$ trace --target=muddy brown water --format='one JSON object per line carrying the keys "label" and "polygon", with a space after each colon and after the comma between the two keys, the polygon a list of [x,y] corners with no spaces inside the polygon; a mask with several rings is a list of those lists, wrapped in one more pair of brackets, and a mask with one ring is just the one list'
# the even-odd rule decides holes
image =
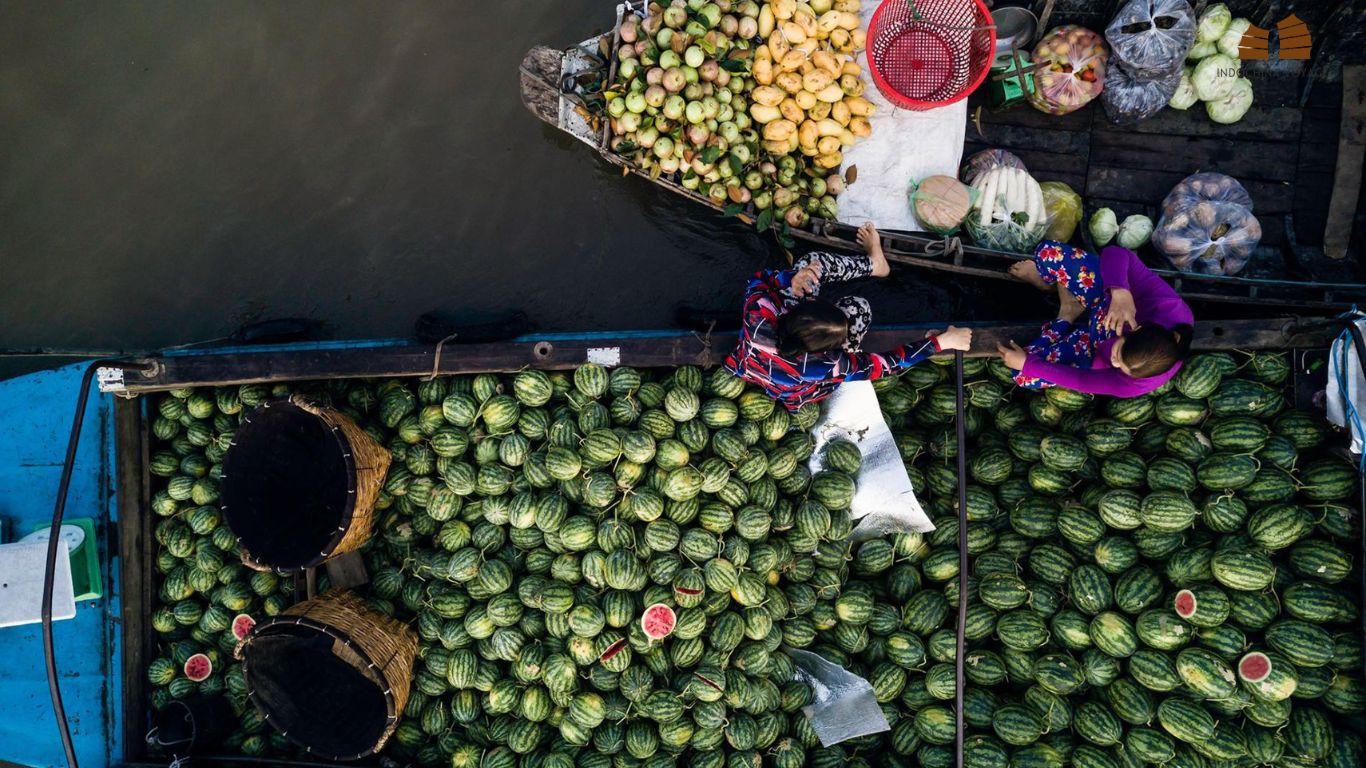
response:
{"label": "muddy brown water", "polygon": [[[525,50],[538,43],[564,45],[601,30],[612,14],[604,0],[519,0],[512,2],[186,2],[171,3],[0,3],[0,344],[0,349],[41,347],[146,350],[224,336],[246,321],[299,315],[321,321],[329,338],[407,337],[417,314],[433,309],[455,314],[521,308],[543,329],[554,331],[666,328],[679,301],[718,311],[738,306],[745,277],[755,269],[783,264],[787,258],[771,240],[616,172],[585,147],[535,120],[520,104],[516,70]],[[856,288],[874,302],[878,321],[909,322],[978,315],[972,297],[947,276],[901,270],[891,279]],[[0,373],[12,374],[54,362],[0,360]]]}

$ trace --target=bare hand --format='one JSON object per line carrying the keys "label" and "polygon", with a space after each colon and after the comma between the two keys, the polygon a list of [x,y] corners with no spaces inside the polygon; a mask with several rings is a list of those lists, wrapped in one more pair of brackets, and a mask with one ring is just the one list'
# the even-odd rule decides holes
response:
{"label": "bare hand", "polygon": [[1018,371],[1023,369],[1027,358],[1027,352],[1012,340],[1007,347],[999,343],[997,345],[997,352],[1004,363],[1008,368]]}
{"label": "bare hand", "polygon": [[821,264],[813,262],[800,270],[794,275],[791,286],[792,294],[798,298],[803,298],[815,294],[819,289],[820,279],[822,271]]}
{"label": "bare hand", "polygon": [[1112,289],[1111,294],[1109,308],[1103,324],[1106,329],[1118,334],[1124,333],[1126,324],[1132,330],[1137,328],[1136,315],[1136,309],[1132,293],[1125,289]]}
{"label": "bare hand", "polygon": [[937,340],[941,351],[970,351],[973,333],[972,329],[950,326],[941,333],[929,335],[937,335]]}

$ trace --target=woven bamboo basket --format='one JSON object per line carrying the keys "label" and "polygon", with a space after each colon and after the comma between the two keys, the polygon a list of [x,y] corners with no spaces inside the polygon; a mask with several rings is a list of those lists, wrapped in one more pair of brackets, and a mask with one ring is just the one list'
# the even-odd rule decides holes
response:
{"label": "woven bamboo basket", "polygon": [[401,622],[372,610],[353,592],[335,590],[296,605],[259,623],[235,648],[235,657],[242,662],[248,696],[267,722],[312,755],[333,760],[353,760],[380,751],[394,731],[409,696],[418,644],[416,633]]}
{"label": "woven bamboo basket", "polygon": [[243,563],[254,569],[295,573],[361,547],[371,535],[375,505],[391,460],[390,453],[342,413],[311,403],[298,396],[265,403],[244,418],[222,462],[222,508],[226,523],[238,538]]}

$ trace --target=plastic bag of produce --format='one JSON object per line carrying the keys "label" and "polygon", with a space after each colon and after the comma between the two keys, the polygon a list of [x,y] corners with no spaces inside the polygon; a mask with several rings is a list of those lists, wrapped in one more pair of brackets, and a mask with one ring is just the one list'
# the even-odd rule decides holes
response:
{"label": "plastic bag of produce", "polygon": [[1017,168],[999,167],[979,176],[972,185],[980,193],[967,219],[966,228],[976,244],[986,248],[1023,254],[1028,253],[1043,239],[1049,223],[1040,186],[1036,180],[1026,172]]}
{"label": "plastic bag of produce", "polygon": [[909,199],[917,220],[928,230],[943,235],[951,235],[958,231],[968,214],[976,191],[951,176],[935,175],[912,183]]}
{"label": "plastic bag of produce", "polygon": [[965,184],[972,185],[980,175],[994,168],[1001,166],[1012,167],[1028,171],[1025,165],[1019,157],[1004,149],[986,149],[973,154],[962,166],[960,170],[960,178]]}
{"label": "plastic bag of produce", "polygon": [[1040,183],[1046,212],[1050,221],[1043,239],[1064,242],[1070,241],[1083,215],[1083,202],[1081,197],[1065,183],[1053,181]]}
{"label": "plastic bag of produce", "polygon": [[1182,68],[1178,67],[1167,75],[1155,78],[1137,75],[1121,65],[1113,62],[1107,71],[1105,89],[1101,95],[1108,119],[1118,125],[1134,124],[1151,117],[1165,107],[1176,91],[1180,83]]}
{"label": "plastic bag of produce", "polygon": [[1163,76],[1180,67],[1196,39],[1196,19],[1192,8],[1186,0],[1131,0],[1124,5],[1106,28],[1105,35],[1117,62],[1127,67],[1135,74],[1154,77]]}
{"label": "plastic bag of produce", "polygon": [[897,532],[929,532],[935,528],[917,499],[894,438],[883,417],[876,391],[869,380],[843,383],[822,405],[821,417],[811,429],[814,449],[807,466],[813,474],[820,471],[824,464],[823,447],[833,439],[846,439],[858,445],[862,459],[862,465],[856,480],[855,494],[850,506],[850,517],[858,522],[850,538],[857,541]]}
{"label": "plastic bag of produce", "polygon": [[1234,275],[1243,269],[1261,237],[1261,224],[1247,207],[1228,202],[1202,200],[1191,205],[1173,208],[1162,216],[1152,236],[1152,245],[1166,256],[1173,267],[1179,270],[1211,274]]}
{"label": "plastic bag of produce", "polygon": [[878,702],[870,682],[808,651],[794,648],[784,648],[796,666],[796,679],[811,686],[814,702],[802,709],[823,746],[827,747],[862,736],[890,730],[890,726]]}
{"label": "plastic bag of produce", "polygon": [[1226,202],[1233,203],[1249,209],[1253,208],[1252,198],[1242,184],[1232,177],[1218,172],[1199,172],[1188,176],[1176,185],[1163,200],[1161,205],[1164,216],[1203,201]]}
{"label": "plastic bag of produce", "polygon": [[1038,109],[1049,114],[1062,115],[1077,110],[1094,99],[1104,87],[1105,75],[1109,53],[1102,36],[1086,28],[1074,25],[1068,25],[1053,29],[1039,41],[1032,54],[1032,60],[1037,66],[1035,72],[1035,89],[1031,96],[1031,103]]}

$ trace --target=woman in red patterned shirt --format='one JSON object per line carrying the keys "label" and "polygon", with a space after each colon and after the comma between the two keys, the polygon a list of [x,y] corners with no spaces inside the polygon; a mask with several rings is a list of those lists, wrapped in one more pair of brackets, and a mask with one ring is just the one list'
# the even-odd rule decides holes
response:
{"label": "woman in red patterned shirt", "polygon": [[831,303],[817,298],[822,284],[871,276],[883,277],[891,273],[876,230],[870,222],[859,229],[858,240],[867,252],[866,256],[813,253],[798,259],[793,269],[760,271],[750,282],[744,301],[742,328],[737,346],[724,363],[736,375],[758,386],[790,410],[826,398],[844,381],[876,379],[905,369],[941,351],[970,349],[972,330],[952,327],[941,334],[928,333],[924,340],[883,353],[862,352],[861,342],[871,323],[871,308],[862,297],[847,297]]}

